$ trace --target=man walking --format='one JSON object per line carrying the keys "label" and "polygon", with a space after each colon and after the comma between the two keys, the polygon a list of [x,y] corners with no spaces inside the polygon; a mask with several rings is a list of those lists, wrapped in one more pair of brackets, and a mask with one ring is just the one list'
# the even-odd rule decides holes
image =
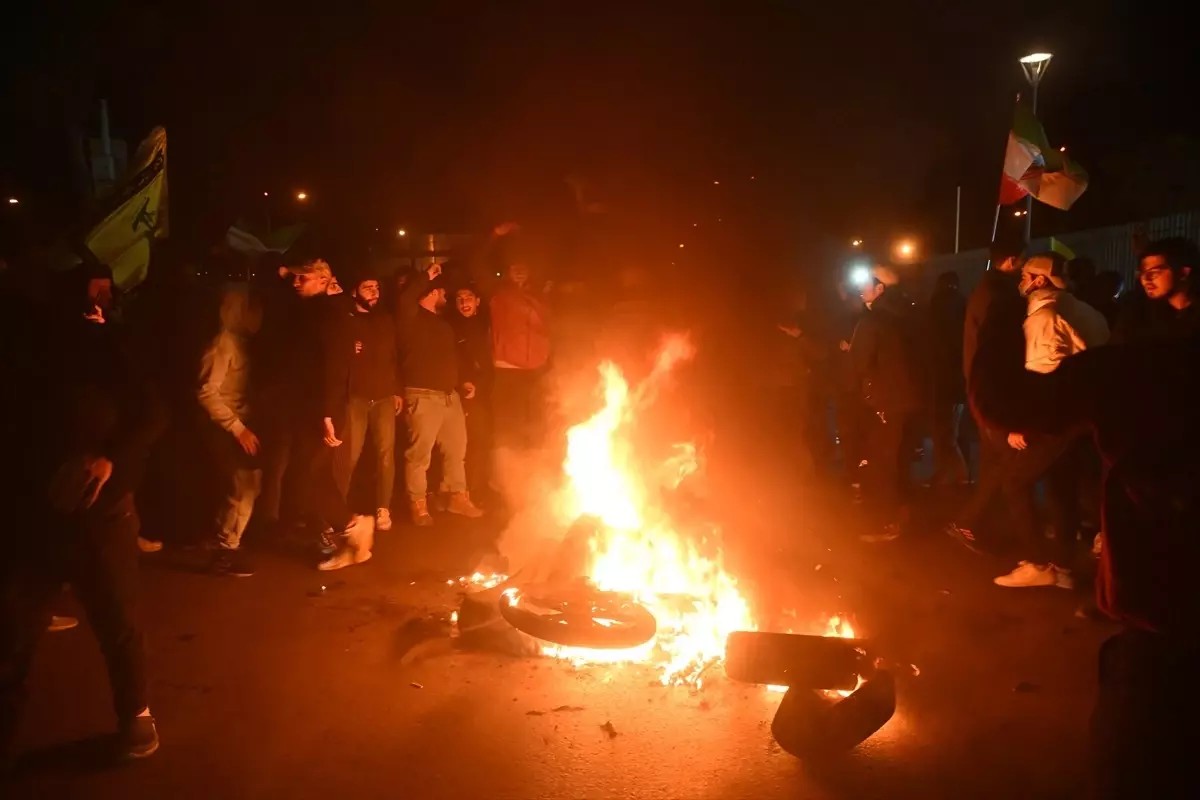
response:
{"label": "man walking", "polygon": [[165,427],[166,417],[160,400],[131,357],[111,317],[112,277],[106,266],[81,267],[63,315],[21,317],[22,308],[10,309],[23,319],[21,340],[4,336],[4,362],[9,374],[0,393],[10,463],[18,466],[8,474],[3,494],[12,529],[23,533],[9,538],[0,572],[0,769],[11,765],[15,740],[25,701],[25,685],[37,642],[50,621],[49,605],[68,582],[85,610],[106,662],[119,731],[120,754],[131,759],[150,756],[160,744],[149,706],[144,637],[140,616],[137,540],[139,525],[134,496],[150,446]]}

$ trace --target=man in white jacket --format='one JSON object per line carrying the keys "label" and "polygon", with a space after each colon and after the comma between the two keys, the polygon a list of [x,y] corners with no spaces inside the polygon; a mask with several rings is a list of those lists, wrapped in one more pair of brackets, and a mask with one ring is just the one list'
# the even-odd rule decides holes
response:
{"label": "man in white jacket", "polygon": [[202,357],[197,398],[214,424],[206,431],[210,450],[218,467],[227,481],[228,493],[217,518],[218,538],[211,569],[218,574],[242,577],[252,575],[253,571],[240,549],[241,539],[261,489],[262,471],[257,461],[261,442],[247,424],[250,411],[248,388],[250,365],[247,340],[258,331],[262,322],[262,306],[244,289],[231,289],[224,294],[221,305],[221,331],[212,341]]}
{"label": "man in white jacket", "polygon": [[[994,583],[1007,587],[1058,586],[1062,588],[1073,588],[1070,565],[1078,520],[1072,510],[1077,508],[1079,461],[1093,445],[1082,436],[1044,437],[1028,441],[1022,432],[1012,432],[1007,441],[1015,451],[1009,465],[1005,491],[1017,533],[1030,560],[1022,560],[1013,572],[996,578]],[[1023,264],[1019,290],[1028,307],[1023,325],[1026,347],[1025,366],[1028,371],[1045,374],[1055,371],[1064,358],[1108,342],[1109,330],[1104,315],[1066,291],[1065,262],[1055,254],[1037,254]],[[1056,512],[1055,539],[1047,540],[1040,535],[1033,500],[1034,486],[1044,476],[1048,479],[1047,497]]]}
{"label": "man in white jacket", "polygon": [[1109,330],[1105,316],[1067,291],[1067,285],[1063,265],[1051,255],[1038,255],[1027,260],[1023,267],[1019,290],[1027,302],[1027,314],[1024,324],[1027,370],[1044,374],[1054,371],[1063,359],[1078,352],[1107,343],[1109,336]]}

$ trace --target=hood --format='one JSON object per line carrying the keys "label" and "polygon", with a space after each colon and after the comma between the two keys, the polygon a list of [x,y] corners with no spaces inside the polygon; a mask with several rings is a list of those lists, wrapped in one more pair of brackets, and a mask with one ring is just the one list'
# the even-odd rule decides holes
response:
{"label": "hood", "polygon": [[1040,309],[1057,301],[1063,290],[1053,287],[1045,287],[1032,291],[1027,297],[1027,315],[1032,315]]}
{"label": "hood", "polygon": [[250,311],[250,295],[248,290],[240,288],[233,288],[225,291],[222,295],[220,305],[220,318],[222,331],[243,335],[248,332],[247,328]]}

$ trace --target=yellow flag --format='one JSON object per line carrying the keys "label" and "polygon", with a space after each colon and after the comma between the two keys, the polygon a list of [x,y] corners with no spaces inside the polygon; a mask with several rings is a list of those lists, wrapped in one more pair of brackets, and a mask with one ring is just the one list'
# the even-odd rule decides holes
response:
{"label": "yellow flag", "polygon": [[1050,247],[1051,251],[1059,254],[1069,261],[1075,259],[1076,255],[1071,249],[1055,237],[1050,237]]}
{"label": "yellow flag", "polygon": [[85,243],[100,262],[109,266],[113,273],[114,284],[128,291],[146,278],[150,257],[150,239],[165,238],[168,232],[166,158],[167,143],[165,129],[158,127],[140,144],[128,171],[106,201],[107,214],[85,238]]}

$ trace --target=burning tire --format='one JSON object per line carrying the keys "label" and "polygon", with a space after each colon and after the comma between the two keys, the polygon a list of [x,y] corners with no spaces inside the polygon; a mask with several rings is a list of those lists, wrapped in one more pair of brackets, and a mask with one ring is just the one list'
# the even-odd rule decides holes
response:
{"label": "burning tire", "polygon": [[508,623],[518,630],[536,638],[559,645],[600,649],[629,649],[650,641],[657,632],[656,618],[645,608],[624,594],[597,591],[587,585],[566,588],[534,587],[517,593],[507,594],[500,602],[500,613]]}
{"label": "burning tire", "polygon": [[894,715],[896,698],[894,677],[889,672],[881,670],[872,673],[858,689],[840,700],[832,700],[813,690],[792,688],[786,693],[772,722],[772,735],[783,750],[799,758],[808,759],[828,757],[855,747],[878,731]]}
{"label": "burning tire", "polygon": [[726,643],[725,666],[726,675],[732,680],[748,683],[778,685],[801,689],[850,690],[855,688],[859,676],[870,668],[863,651],[864,643],[860,640],[826,636],[741,631],[730,634]]}

